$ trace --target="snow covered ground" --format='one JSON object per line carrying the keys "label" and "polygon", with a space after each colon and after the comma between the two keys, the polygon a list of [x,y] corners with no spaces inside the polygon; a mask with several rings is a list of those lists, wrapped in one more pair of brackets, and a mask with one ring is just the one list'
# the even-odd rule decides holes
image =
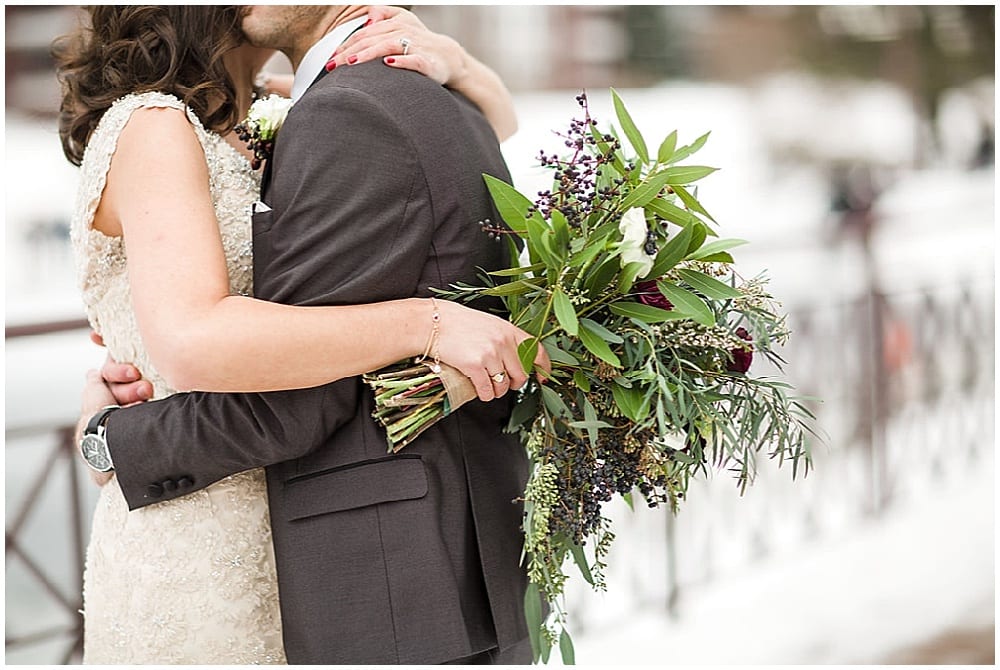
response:
{"label": "snow covered ground", "polygon": [[[991,456],[964,479],[953,481],[919,500],[894,509],[879,518],[854,526],[849,534],[828,538],[741,568],[707,584],[686,590],[680,603],[678,620],[670,620],[663,608],[648,607],[616,620],[575,633],[577,664],[612,666],[625,665],[882,664],[902,651],[954,630],[976,630],[995,625],[994,510],[994,464]],[[599,609],[602,596],[595,593],[579,605]],[[964,664],[961,656],[943,662]]]}

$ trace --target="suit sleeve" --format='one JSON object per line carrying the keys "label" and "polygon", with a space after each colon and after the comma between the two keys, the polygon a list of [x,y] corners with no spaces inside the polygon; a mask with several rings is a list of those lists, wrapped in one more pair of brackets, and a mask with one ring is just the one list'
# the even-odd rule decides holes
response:
{"label": "suit sleeve", "polygon": [[[295,305],[358,304],[414,296],[431,243],[431,202],[417,155],[406,135],[391,116],[362,91],[331,86],[305,95],[289,114],[276,147],[273,180],[267,194],[273,220],[254,229],[255,295],[260,298]],[[246,394],[185,393],[119,410],[108,419],[107,436],[120,485],[131,509],[174,498],[241,471],[298,458],[322,446],[339,426],[357,414],[359,383],[354,377],[311,389]]]}

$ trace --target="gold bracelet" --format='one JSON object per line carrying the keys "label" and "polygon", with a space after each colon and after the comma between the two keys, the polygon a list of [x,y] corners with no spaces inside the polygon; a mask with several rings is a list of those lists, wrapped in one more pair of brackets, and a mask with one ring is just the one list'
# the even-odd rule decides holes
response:
{"label": "gold bracelet", "polygon": [[417,359],[417,363],[426,361],[431,355],[433,362],[429,367],[434,373],[440,373],[440,352],[439,345],[440,325],[441,317],[435,299],[432,295],[430,299],[432,307],[432,328],[423,355]]}

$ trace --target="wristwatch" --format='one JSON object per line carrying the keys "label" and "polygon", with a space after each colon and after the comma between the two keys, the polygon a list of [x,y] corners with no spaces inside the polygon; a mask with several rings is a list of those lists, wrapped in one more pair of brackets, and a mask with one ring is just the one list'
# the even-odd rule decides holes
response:
{"label": "wristwatch", "polygon": [[99,472],[111,472],[114,468],[105,436],[106,423],[111,414],[121,407],[117,406],[106,406],[92,417],[85,428],[80,444],[80,448],[84,459],[91,468]]}

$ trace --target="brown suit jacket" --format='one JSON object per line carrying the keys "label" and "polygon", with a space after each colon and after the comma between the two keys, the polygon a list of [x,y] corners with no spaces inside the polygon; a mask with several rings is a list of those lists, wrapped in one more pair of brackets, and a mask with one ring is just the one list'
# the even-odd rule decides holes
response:
{"label": "brown suit jacket", "polygon": [[[107,433],[120,484],[132,509],[176,497],[240,471],[266,465],[287,658],[292,664],[426,664],[461,658],[491,648],[521,647],[527,635],[522,612],[526,576],[520,562],[521,495],[527,476],[527,458],[516,437],[502,433],[511,409],[511,398],[489,403],[474,401],[444,420],[397,455],[388,455],[384,431],[372,420],[373,395],[357,377],[310,389],[256,394],[186,393],[118,411],[109,419]],[[508,249],[480,231],[481,219],[499,221],[483,182],[482,172],[510,181],[496,139],[481,113],[465,99],[420,75],[374,62],[340,69],[320,78],[291,110],[282,129],[263,198],[273,210],[254,216],[254,280],[256,297],[296,305],[358,304],[430,294],[429,288],[476,280],[477,270],[505,267]]]}

